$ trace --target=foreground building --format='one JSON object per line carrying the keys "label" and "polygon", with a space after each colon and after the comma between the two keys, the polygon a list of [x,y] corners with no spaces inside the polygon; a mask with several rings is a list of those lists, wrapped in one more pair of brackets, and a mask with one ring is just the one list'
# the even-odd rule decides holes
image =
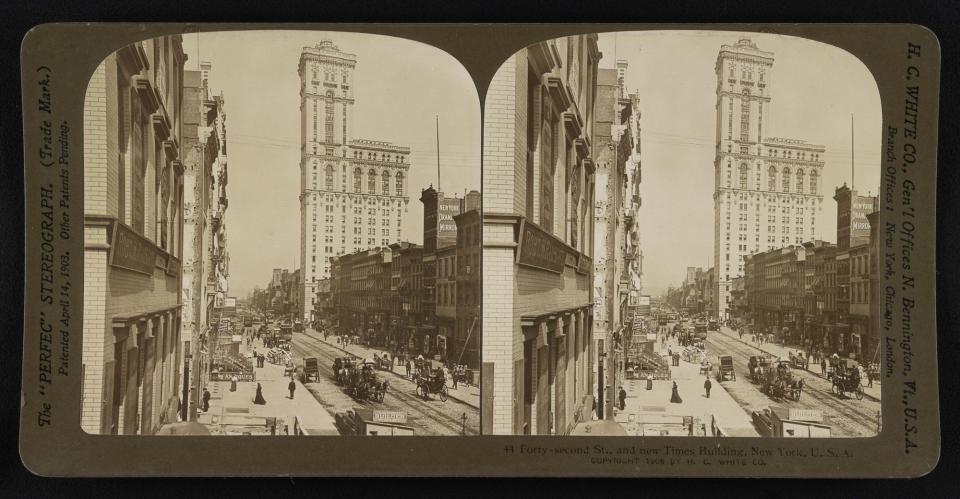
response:
{"label": "foreground building", "polygon": [[184,227],[182,294],[183,308],[183,336],[189,343],[190,364],[183,374],[190,381],[183,397],[191,402],[181,408],[184,419],[195,419],[200,396],[209,374],[214,350],[219,342],[215,328],[228,291],[229,258],[226,246],[227,172],[226,122],[225,103],[222,95],[213,95],[209,87],[210,63],[202,62],[199,71],[184,71],[183,127],[184,185],[183,191]]}
{"label": "foreground building", "polygon": [[185,339],[181,331],[182,304],[181,268],[184,216],[182,209],[183,178],[182,145],[183,66],[186,60],[180,35],[136,42],[108,56],[97,68],[88,85],[84,103],[84,273],[81,426],[85,432],[95,434],[147,435],[155,433],[163,423],[177,420]]}
{"label": "foreground building", "polygon": [[715,270],[711,316],[727,319],[732,297],[730,292],[733,279],[744,274],[743,260],[745,256],[807,241],[815,232],[823,199],[820,182],[823,173],[825,148],[802,140],[772,137],[768,127],[773,94],[771,90],[774,53],[760,50],[749,38],[742,38],[735,45],[722,45],[716,61],[716,148],[714,166],[715,239],[713,260]]}
{"label": "foreground building", "polygon": [[382,141],[355,139],[353,130],[354,72],[357,63],[356,56],[342,51],[332,41],[326,40],[313,47],[304,47],[299,60],[301,131],[300,192],[301,220],[300,258],[301,286],[299,316],[306,321],[317,320],[314,310],[318,281],[330,276],[330,258],[380,246],[386,246],[402,240],[402,219],[408,209],[409,148]]}
{"label": "foreground building", "polygon": [[580,419],[589,419],[594,400],[593,342],[594,174],[594,108],[599,54],[596,35],[582,35],[538,43],[516,53],[503,64],[492,81],[485,106],[484,125],[483,300],[481,416],[483,434],[567,434]]}
{"label": "foreground building", "polygon": [[597,387],[598,417],[612,418],[616,387],[625,374],[624,343],[632,328],[632,313],[637,305],[640,292],[640,259],[638,220],[640,169],[638,132],[639,111],[636,107],[638,97],[625,95],[623,77],[627,67],[626,61],[617,61],[617,69],[598,69],[597,94],[595,109],[596,206],[593,213],[595,233],[592,243],[594,254],[594,298],[593,333],[596,344]]}

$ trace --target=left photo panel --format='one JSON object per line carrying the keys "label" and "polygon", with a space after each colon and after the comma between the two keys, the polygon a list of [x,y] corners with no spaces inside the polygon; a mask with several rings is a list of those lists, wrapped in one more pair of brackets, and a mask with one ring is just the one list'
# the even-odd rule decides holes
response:
{"label": "left photo panel", "polygon": [[413,436],[476,435],[480,432],[481,119],[478,94],[469,73],[447,52],[417,42],[386,36],[320,31],[234,31],[175,35],[141,41],[119,49],[101,62],[87,84],[83,117],[84,252],[81,423],[84,432],[100,435],[220,435],[224,436],[397,435]]}

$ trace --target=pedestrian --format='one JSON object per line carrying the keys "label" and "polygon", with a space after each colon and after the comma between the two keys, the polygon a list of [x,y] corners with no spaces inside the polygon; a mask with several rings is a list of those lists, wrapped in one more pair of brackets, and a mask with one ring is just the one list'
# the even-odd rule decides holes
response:
{"label": "pedestrian", "polygon": [[452,389],[457,389],[458,385],[458,381],[459,375],[458,377],[457,372],[460,370],[456,370],[452,376]]}
{"label": "pedestrian", "polygon": [[254,398],[253,403],[259,405],[265,405],[266,401],[263,396],[262,391],[262,385],[259,383],[257,383],[256,393]]}
{"label": "pedestrian", "polygon": [[235,392],[237,388],[238,377],[234,374],[231,378],[231,383],[230,390],[231,392]]}
{"label": "pedestrian", "polygon": [[627,396],[625,389],[621,386],[619,392],[619,408],[621,411],[625,410],[625,400]]}
{"label": "pedestrian", "polygon": [[412,367],[409,359],[407,359],[405,367],[406,369],[406,376],[409,378],[411,375],[411,367]]}
{"label": "pedestrian", "polygon": [[710,392],[712,387],[712,383],[709,377],[709,375],[707,375],[704,384],[704,386],[706,394],[706,398],[710,398]]}
{"label": "pedestrian", "polygon": [[288,389],[290,394],[289,398],[292,400],[294,399],[294,394],[296,389],[296,385],[295,381],[293,377],[292,376],[288,385]]}
{"label": "pedestrian", "polygon": [[821,360],[821,374],[822,376],[826,376],[826,370],[827,366],[826,359],[824,358],[822,359]]}
{"label": "pedestrian", "polygon": [[201,408],[203,412],[207,412],[209,409],[209,405],[211,394],[205,386],[202,396],[201,404]]}
{"label": "pedestrian", "polygon": [[646,390],[650,391],[653,387],[653,375],[650,373],[648,373],[646,379],[647,383],[646,384]]}
{"label": "pedestrian", "polygon": [[673,381],[672,390],[670,401],[670,403],[682,403],[682,399],[678,392],[678,386],[676,382],[677,381]]}

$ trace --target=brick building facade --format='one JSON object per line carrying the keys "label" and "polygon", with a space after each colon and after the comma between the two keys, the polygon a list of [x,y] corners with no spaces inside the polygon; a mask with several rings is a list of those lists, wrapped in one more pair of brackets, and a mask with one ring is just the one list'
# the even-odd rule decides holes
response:
{"label": "brick building facade", "polygon": [[181,262],[183,247],[183,166],[181,158],[182,135],[183,67],[186,60],[180,35],[137,42],[119,50],[102,61],[88,84],[84,105],[84,276],[81,428],[92,434],[152,434],[165,422],[176,421],[184,344],[181,329]]}
{"label": "brick building facade", "polygon": [[488,90],[484,115],[483,310],[481,416],[484,434],[566,434],[581,419],[590,417],[594,391],[592,359],[595,347],[592,336],[594,167],[593,115],[599,54],[596,35],[581,35],[538,43],[511,56],[499,69]]}

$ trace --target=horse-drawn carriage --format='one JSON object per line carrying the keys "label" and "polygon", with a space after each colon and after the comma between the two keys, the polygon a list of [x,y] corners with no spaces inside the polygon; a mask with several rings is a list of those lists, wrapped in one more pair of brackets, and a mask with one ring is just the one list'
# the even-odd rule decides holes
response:
{"label": "horse-drawn carriage", "polygon": [[776,399],[783,398],[789,398],[798,402],[804,386],[804,380],[798,376],[794,376],[789,362],[784,360],[777,362],[775,366],[772,366],[763,371],[763,380],[761,386],[761,391],[771,397]]}
{"label": "horse-drawn carriage", "polygon": [[446,401],[448,397],[448,390],[446,384],[446,377],[442,368],[432,369],[428,368],[419,370],[414,378],[416,385],[417,395],[427,400],[433,394],[437,394],[441,401]]}
{"label": "horse-drawn carriage", "polygon": [[339,357],[334,359],[332,367],[334,374],[334,378],[337,384],[343,386],[347,384],[349,380],[349,373],[356,365],[356,360],[351,357]]}
{"label": "horse-drawn carriage", "polygon": [[719,359],[720,364],[716,374],[716,379],[719,381],[736,381],[736,373],[734,369],[732,356],[720,356]]}
{"label": "horse-drawn carriage", "polygon": [[842,397],[846,397],[846,393],[851,392],[855,395],[858,400],[862,400],[864,392],[861,382],[861,377],[859,368],[855,366],[848,366],[845,364],[841,367],[839,366],[835,369],[831,378],[832,382],[832,391]]}
{"label": "horse-drawn carriage", "polygon": [[757,384],[762,383],[765,378],[765,372],[771,368],[772,360],[770,356],[766,355],[754,355],[749,358],[748,365],[748,371],[752,382]]}
{"label": "horse-drawn carriage", "polygon": [[380,370],[392,371],[393,367],[393,360],[389,358],[388,354],[384,353],[381,357],[374,353],[374,363],[377,369]]}
{"label": "horse-drawn carriage", "polygon": [[379,402],[383,402],[388,385],[388,381],[376,374],[375,368],[372,362],[365,361],[361,363],[354,363],[347,374],[347,391],[354,398],[358,400],[371,400]]}
{"label": "horse-drawn carriage", "polygon": [[789,360],[792,368],[799,369],[808,370],[809,366],[809,362],[807,357],[801,352],[794,354],[793,352],[789,352]]}

